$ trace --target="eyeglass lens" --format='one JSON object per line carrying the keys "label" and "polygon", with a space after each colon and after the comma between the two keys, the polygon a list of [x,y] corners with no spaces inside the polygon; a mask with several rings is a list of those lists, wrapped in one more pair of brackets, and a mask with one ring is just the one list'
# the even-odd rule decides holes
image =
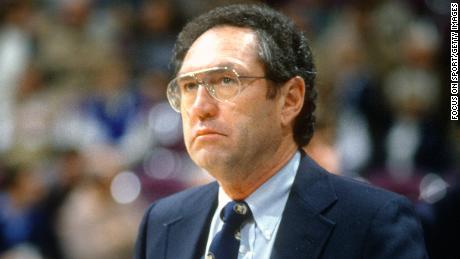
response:
{"label": "eyeglass lens", "polygon": [[205,87],[211,96],[221,101],[229,100],[231,98],[237,95],[240,89],[240,83],[237,74],[232,70],[224,68],[218,68],[210,70],[182,76],[179,76],[171,85],[173,93],[168,94],[168,99],[172,98],[177,100],[170,100],[176,110],[180,110],[180,104],[184,107],[190,107],[195,100],[199,85],[201,85]]}

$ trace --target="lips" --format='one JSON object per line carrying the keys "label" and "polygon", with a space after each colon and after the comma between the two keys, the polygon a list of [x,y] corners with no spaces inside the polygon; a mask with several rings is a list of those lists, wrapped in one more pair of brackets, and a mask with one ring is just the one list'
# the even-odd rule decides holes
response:
{"label": "lips", "polygon": [[201,128],[197,130],[196,129],[194,136],[195,139],[201,136],[214,135],[218,135],[225,136],[225,134],[221,133],[221,132],[214,129],[208,128]]}
{"label": "lips", "polygon": [[195,134],[197,137],[200,136],[214,134],[223,135],[225,135],[217,131],[210,129],[201,129],[195,132],[197,133]]}

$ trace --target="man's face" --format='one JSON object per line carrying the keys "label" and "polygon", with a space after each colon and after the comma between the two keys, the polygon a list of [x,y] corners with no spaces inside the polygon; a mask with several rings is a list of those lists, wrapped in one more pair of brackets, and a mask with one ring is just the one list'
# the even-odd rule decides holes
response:
{"label": "man's face", "polygon": [[[268,153],[277,149],[281,141],[280,103],[277,98],[267,99],[267,92],[270,82],[266,79],[241,79],[242,91],[235,97],[227,101],[219,101],[213,98],[203,86],[199,86],[194,102],[187,107],[181,107],[185,143],[188,151],[195,163],[208,171],[216,178],[231,180],[239,173],[250,171]],[[240,76],[265,76],[264,68],[257,55],[257,39],[253,31],[249,29],[229,26],[219,26],[211,29],[204,33],[194,42],[184,59],[179,75],[214,67],[232,66]]]}

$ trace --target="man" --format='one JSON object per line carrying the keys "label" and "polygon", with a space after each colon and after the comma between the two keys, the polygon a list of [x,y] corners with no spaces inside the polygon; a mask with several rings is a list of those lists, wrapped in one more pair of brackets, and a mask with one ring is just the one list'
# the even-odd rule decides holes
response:
{"label": "man", "polygon": [[216,9],[197,18],[186,25],[177,40],[173,59],[177,76],[168,86],[167,94],[172,108],[181,113],[186,147],[194,162],[213,176],[217,182],[185,191],[155,202],[148,210],[142,222],[136,248],[136,258],[169,258],[180,259],[203,258],[280,258],[426,258],[421,230],[409,202],[400,196],[347,179],[329,174],[301,151],[313,134],[315,99],[314,79],[315,75],[311,52],[305,38],[287,17],[265,6],[249,5],[234,5]]}

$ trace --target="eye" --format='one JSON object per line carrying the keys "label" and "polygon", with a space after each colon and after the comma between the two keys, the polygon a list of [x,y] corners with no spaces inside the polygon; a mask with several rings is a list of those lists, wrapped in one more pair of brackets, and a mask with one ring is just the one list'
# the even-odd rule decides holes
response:
{"label": "eye", "polygon": [[221,80],[221,85],[232,85],[236,83],[234,78],[230,77],[223,77]]}
{"label": "eye", "polygon": [[183,83],[182,87],[181,87],[184,92],[188,92],[195,91],[198,87],[199,85],[197,83],[191,82],[189,82],[184,84]]}

